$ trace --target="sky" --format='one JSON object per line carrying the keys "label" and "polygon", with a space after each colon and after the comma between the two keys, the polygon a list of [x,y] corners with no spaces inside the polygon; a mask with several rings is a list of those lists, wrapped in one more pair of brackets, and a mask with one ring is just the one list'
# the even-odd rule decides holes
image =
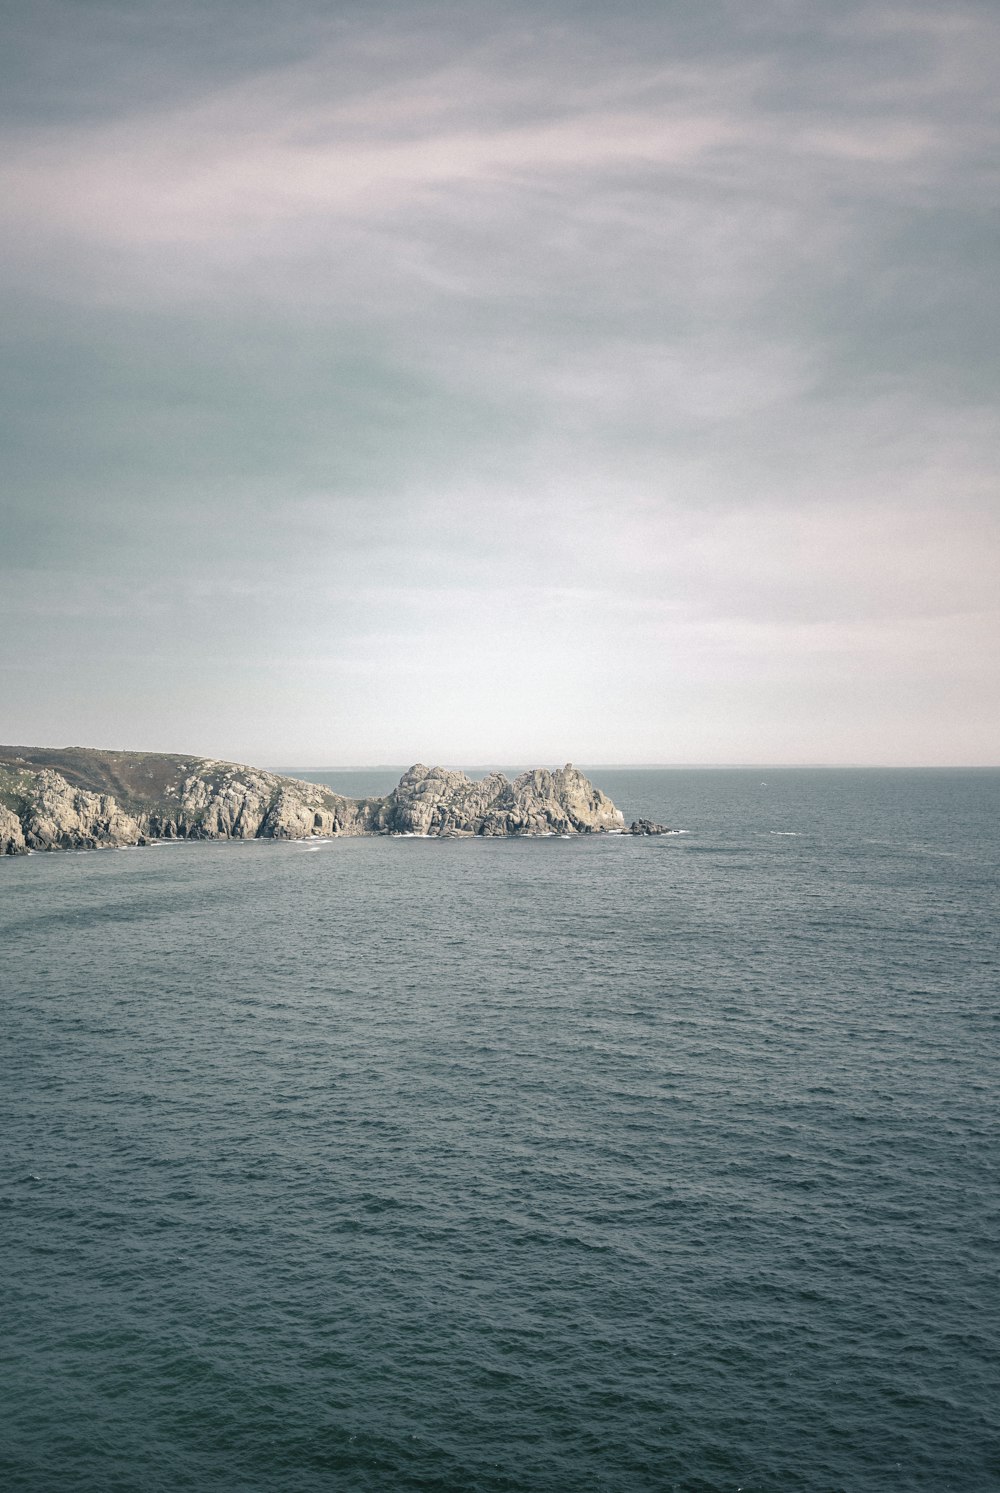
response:
{"label": "sky", "polygon": [[781,0],[393,4],[266,0],[39,0],[6,10],[0,59],[0,742],[193,752],[274,766],[446,762],[995,764],[1000,761],[998,416],[998,9],[993,3]]}

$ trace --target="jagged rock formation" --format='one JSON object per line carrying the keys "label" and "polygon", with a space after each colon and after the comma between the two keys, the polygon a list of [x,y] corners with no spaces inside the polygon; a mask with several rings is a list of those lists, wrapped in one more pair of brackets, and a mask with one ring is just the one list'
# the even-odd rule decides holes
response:
{"label": "jagged rock formation", "polygon": [[8,809],[0,803],[0,854],[7,855],[23,853],[27,848],[19,819]]}
{"label": "jagged rock formation", "polygon": [[477,782],[469,779],[465,774],[417,764],[406,773],[385,803],[376,825],[391,832],[424,835],[475,834],[487,836],[589,832],[623,828],[623,817],[610,800],[569,764],[555,773],[540,768],[523,774],[512,782],[498,771]]}
{"label": "jagged rock formation", "polygon": [[61,848],[93,848],[142,844],[159,839],[298,839],[316,836],[383,834],[504,836],[624,831],[624,818],[611,801],[570,764],[553,773],[539,768],[510,781],[498,771],[477,782],[458,772],[416,764],[385,799],[342,798],[319,785],[228,762],[165,755],[14,747],[0,749],[0,855]]}
{"label": "jagged rock formation", "polygon": [[81,847],[88,848],[137,843],[144,837],[139,822],[123,810],[113,796],[73,788],[61,775],[49,768],[38,774],[26,798],[21,824],[26,847],[32,849]]}
{"label": "jagged rock formation", "polygon": [[652,836],[673,833],[668,827],[647,819],[640,819],[632,822],[629,833],[635,836]]}

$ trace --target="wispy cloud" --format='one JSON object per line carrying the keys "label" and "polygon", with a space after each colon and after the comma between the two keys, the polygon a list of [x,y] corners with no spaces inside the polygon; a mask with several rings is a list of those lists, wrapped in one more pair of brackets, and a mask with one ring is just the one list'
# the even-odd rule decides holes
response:
{"label": "wispy cloud", "polygon": [[[532,730],[588,735],[577,756],[729,757],[718,691],[727,679],[762,754],[780,757],[781,716],[794,719],[799,758],[814,709],[816,750],[830,756],[829,718],[802,683],[811,666],[846,710],[863,707],[873,741],[886,723],[870,681],[900,672],[941,690],[942,660],[961,647],[970,735],[956,712],[953,756],[982,754],[986,737],[976,700],[991,688],[996,519],[990,200],[996,189],[997,131],[988,58],[1000,25],[986,7],[862,4],[848,8],[720,7],[725,25],[651,9],[616,27],[554,7],[501,20],[431,8],[410,19],[348,11],[336,25],[300,5],[280,37],[255,13],[238,59],[177,44],[169,66],[145,57],[142,30],[91,43],[91,59],[114,58],[116,87],[20,108],[0,125],[0,186],[11,376],[0,409],[9,461],[0,600],[18,666],[28,646],[50,667],[63,647],[93,684],[88,658],[155,654],[175,709],[181,680],[257,663],[266,691],[313,663],[358,693],[358,660],[389,656],[390,697],[461,750],[496,756],[501,708],[477,687],[462,708],[448,691],[481,660],[513,680],[542,648],[563,684],[525,695],[504,751],[530,753]],[[361,736],[326,747],[302,682],[283,697],[304,723],[269,747],[269,756],[364,756]],[[651,720],[616,713],[602,746],[578,700],[645,680]],[[406,685],[406,638],[435,660],[422,703]],[[208,712],[206,749],[246,752]],[[393,703],[372,693],[366,731],[389,730]],[[767,683],[756,704],[737,683],[745,676]],[[864,728],[851,729],[842,751],[857,756]]]}

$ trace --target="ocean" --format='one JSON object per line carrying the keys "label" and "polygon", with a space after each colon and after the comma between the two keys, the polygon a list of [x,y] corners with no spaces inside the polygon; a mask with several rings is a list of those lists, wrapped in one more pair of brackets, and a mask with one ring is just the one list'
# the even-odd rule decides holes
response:
{"label": "ocean", "polygon": [[[194,843],[121,851],[42,854],[0,862],[0,979],[3,1013],[1,1200],[3,1326],[0,1483],[7,1493],[205,1493],[436,1490],[440,1493],[876,1493],[1000,1488],[997,887],[1000,882],[1000,771],[607,770],[590,775],[623,809],[684,831],[664,838]],[[318,774],[344,793],[386,791],[393,774]]]}

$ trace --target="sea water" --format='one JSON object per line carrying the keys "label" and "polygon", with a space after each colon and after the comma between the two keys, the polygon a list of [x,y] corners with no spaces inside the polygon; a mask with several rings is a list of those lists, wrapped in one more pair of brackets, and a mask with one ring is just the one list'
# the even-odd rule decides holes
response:
{"label": "sea water", "polygon": [[[1000,1486],[997,1354],[997,995],[998,775],[995,771],[594,771],[628,817],[649,816],[686,833],[656,839],[358,840],[183,844],[119,852],[42,854],[0,862],[4,1152],[0,1172],[4,1362],[0,1484],[11,1493],[201,1490],[615,1490],[971,1493]],[[388,778],[332,778],[343,792],[387,789]]]}

